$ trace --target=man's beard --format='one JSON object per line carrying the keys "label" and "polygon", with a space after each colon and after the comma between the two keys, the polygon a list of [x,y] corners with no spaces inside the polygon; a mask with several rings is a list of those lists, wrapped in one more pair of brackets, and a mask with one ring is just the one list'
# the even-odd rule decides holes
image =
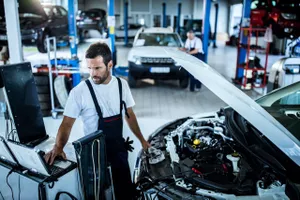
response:
{"label": "man's beard", "polygon": [[101,84],[105,82],[109,76],[109,71],[107,70],[105,74],[104,73],[103,77],[97,76],[93,76],[92,79],[95,84]]}

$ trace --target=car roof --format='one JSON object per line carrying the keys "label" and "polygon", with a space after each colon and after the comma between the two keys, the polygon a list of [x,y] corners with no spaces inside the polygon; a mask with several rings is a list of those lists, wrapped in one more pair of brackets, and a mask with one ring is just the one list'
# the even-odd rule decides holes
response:
{"label": "car roof", "polygon": [[158,27],[153,27],[151,28],[145,28],[143,31],[143,33],[173,33],[173,29],[170,27],[166,28]]}

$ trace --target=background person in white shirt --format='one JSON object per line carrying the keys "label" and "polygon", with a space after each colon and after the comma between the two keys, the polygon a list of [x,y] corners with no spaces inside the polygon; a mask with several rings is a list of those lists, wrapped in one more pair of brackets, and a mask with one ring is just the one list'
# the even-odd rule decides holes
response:
{"label": "background person in white shirt", "polygon": [[[193,31],[191,29],[187,34],[187,39],[185,43],[185,47],[180,50],[182,50],[187,52],[187,53],[192,55],[203,61],[204,57],[203,47],[201,39],[195,36]],[[190,73],[190,91],[195,91],[195,85],[197,89],[200,89],[201,87],[201,82],[196,79]]]}
{"label": "background person in white shirt", "polygon": [[105,135],[107,160],[111,165],[115,194],[117,200],[127,199],[129,200],[134,199],[134,186],[131,180],[130,171],[128,161],[128,150],[132,150],[128,142],[123,139],[123,116],[131,130],[140,141],[144,150],[151,146],[144,138],[140,130],[136,117],[132,108],[135,104],[129,88],[128,84],[125,80],[117,78],[111,75],[111,70],[113,66],[111,52],[108,46],[104,43],[97,42],[91,45],[87,50],[85,56],[90,73],[90,78],[82,82],[71,90],[64,112],[64,117],[57,134],[56,143],[52,150],[46,154],[45,158],[48,163],[52,164],[56,156],[66,157],[63,149],[68,140],[71,130],[76,118],[81,117],[84,127],[84,133],[89,134],[101,129]]}

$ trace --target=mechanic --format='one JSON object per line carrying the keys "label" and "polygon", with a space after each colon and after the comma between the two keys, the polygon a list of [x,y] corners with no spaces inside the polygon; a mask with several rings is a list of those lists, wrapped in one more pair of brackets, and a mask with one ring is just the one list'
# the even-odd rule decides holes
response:
{"label": "mechanic", "polygon": [[97,130],[102,130],[106,136],[107,160],[111,165],[116,198],[118,200],[134,198],[134,188],[131,179],[128,161],[128,154],[127,150],[131,150],[130,142],[123,140],[123,116],[124,116],[131,130],[140,141],[144,150],[151,146],[144,138],[141,132],[134,112],[132,108],[135,104],[127,82],[124,80],[111,75],[111,70],[113,66],[111,51],[108,46],[104,43],[97,42],[89,46],[86,52],[85,56],[90,75],[90,78],[82,82],[77,86],[71,90],[65,107],[63,120],[60,126],[57,134],[56,143],[51,151],[46,154],[45,158],[48,163],[52,164],[55,158],[59,156],[66,158],[63,148],[67,142],[73,125],[76,119],[80,116],[83,122],[84,128],[84,134],[92,133]]}
{"label": "mechanic", "polygon": [[[187,34],[187,39],[185,43],[185,47],[180,49],[194,56],[203,61],[204,57],[204,54],[203,47],[201,39],[195,36],[193,30],[190,30]],[[190,74],[190,91],[195,91],[195,85],[197,89],[200,89],[201,87],[201,82],[194,78],[194,76]]]}

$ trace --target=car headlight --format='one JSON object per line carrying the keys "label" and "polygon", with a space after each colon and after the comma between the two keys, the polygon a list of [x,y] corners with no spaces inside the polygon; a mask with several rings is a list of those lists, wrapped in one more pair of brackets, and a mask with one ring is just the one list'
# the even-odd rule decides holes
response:
{"label": "car headlight", "polygon": [[134,63],[137,65],[141,65],[141,57],[137,56],[133,56]]}
{"label": "car headlight", "polygon": [[297,18],[296,14],[285,13],[281,13],[282,17],[285,19],[291,20],[295,20]]}

